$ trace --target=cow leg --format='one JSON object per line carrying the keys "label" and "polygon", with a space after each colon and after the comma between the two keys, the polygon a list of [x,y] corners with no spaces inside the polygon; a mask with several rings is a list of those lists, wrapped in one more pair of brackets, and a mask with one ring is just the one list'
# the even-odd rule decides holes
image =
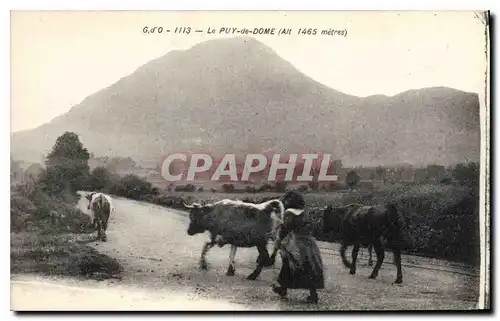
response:
{"label": "cow leg", "polygon": [[383,262],[385,256],[385,252],[380,241],[380,239],[376,239],[374,243],[374,247],[377,257],[377,261],[375,266],[369,278],[374,279],[378,276],[378,273],[381,266]]}
{"label": "cow leg", "polygon": [[95,219],[94,222],[95,222],[95,226],[97,231],[97,236],[96,240],[100,240],[101,236],[101,232],[100,223],[98,219]]}
{"label": "cow leg", "polygon": [[[266,266],[270,266],[274,265],[277,254],[281,245],[282,240],[281,240],[278,238],[277,238],[274,243],[273,253],[272,254],[269,260],[269,264]],[[267,253],[267,250],[266,251]]]}
{"label": "cow leg", "polygon": [[205,257],[209,249],[213,247],[216,243],[214,238],[212,238],[210,242],[206,242],[203,247],[200,259],[200,268],[203,270],[207,270],[208,268],[207,262]]}
{"label": "cow leg", "polygon": [[107,241],[106,228],[106,223],[101,218],[100,223],[100,227],[101,239],[104,243],[105,242]]}
{"label": "cow leg", "polygon": [[231,245],[229,259],[229,265],[228,269],[226,273],[227,276],[234,276],[235,270],[235,258],[237,250],[237,247],[233,245]]}
{"label": "cow leg", "polygon": [[106,236],[103,228],[103,224],[101,219],[97,219],[97,240],[101,240],[105,242],[106,240]]}
{"label": "cow leg", "polygon": [[103,225],[104,231],[107,231],[109,218],[109,214],[108,217],[107,215],[103,221]]}
{"label": "cow leg", "polygon": [[259,253],[258,257],[256,261],[257,265],[260,262],[264,262],[264,266],[272,266],[274,262],[271,262],[269,255],[268,254],[266,258],[266,256]]}
{"label": "cow leg", "polygon": [[352,265],[350,270],[350,274],[354,275],[356,272],[356,264],[357,256],[359,251],[360,245],[358,242],[356,242],[353,247],[352,254]]}
{"label": "cow leg", "polygon": [[274,248],[273,251],[273,252],[270,257],[269,260],[268,264],[265,266],[273,266],[275,263],[276,257],[278,252],[278,248]]}
{"label": "cow leg", "polygon": [[401,264],[401,255],[399,247],[397,245],[393,245],[393,248],[392,248],[394,256],[394,261],[397,268],[397,277],[394,283],[399,284],[401,284],[403,281],[402,269]]}
{"label": "cow leg", "polygon": [[368,246],[369,257],[368,262],[368,266],[373,266],[373,259],[372,257],[373,245],[371,244],[369,245]]}
{"label": "cow leg", "polygon": [[[264,266],[265,262],[262,261],[264,260],[260,260],[260,261],[257,265],[256,269],[246,278],[249,280],[255,280],[260,274]],[[258,245],[257,248],[259,252],[259,257],[269,257],[269,255],[265,244],[261,245]]]}

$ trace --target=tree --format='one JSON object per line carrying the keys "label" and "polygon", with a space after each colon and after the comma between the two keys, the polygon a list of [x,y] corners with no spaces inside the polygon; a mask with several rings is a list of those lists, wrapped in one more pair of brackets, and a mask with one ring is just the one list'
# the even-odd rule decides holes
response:
{"label": "tree", "polygon": [[46,167],[45,182],[51,191],[58,193],[68,189],[73,192],[83,187],[85,180],[89,174],[89,169],[88,162],[90,155],[86,148],[84,148],[77,134],[72,132],[66,132],[58,138],[54,146],[45,161]]}
{"label": "tree", "polygon": [[348,172],[346,176],[346,184],[349,188],[353,188],[357,187],[360,183],[360,178],[356,171],[352,170]]}

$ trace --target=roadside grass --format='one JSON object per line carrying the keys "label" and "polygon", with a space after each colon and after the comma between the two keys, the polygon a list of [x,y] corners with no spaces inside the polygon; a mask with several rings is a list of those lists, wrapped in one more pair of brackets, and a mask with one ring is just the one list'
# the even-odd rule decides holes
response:
{"label": "roadside grass", "polygon": [[76,208],[79,197],[69,193],[59,196],[54,196],[47,192],[36,182],[29,182],[21,185],[11,186],[11,274],[37,273],[52,276],[56,275],[65,276],[82,277],[100,280],[111,278],[119,278],[122,269],[118,261],[106,255],[100,253],[87,244],[95,239],[90,217]]}
{"label": "roadside grass", "polygon": [[93,248],[87,245],[81,240],[81,236],[72,233],[64,234],[43,234],[34,232],[11,233],[11,273],[36,273],[53,276],[58,275],[63,276],[82,277],[99,280],[111,278],[120,278],[121,267],[117,260],[98,252]]}

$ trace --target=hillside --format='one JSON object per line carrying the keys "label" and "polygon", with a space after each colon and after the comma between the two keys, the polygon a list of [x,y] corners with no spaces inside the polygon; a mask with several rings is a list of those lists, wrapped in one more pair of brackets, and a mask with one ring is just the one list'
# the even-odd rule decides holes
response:
{"label": "hillside", "polygon": [[302,152],[306,149],[327,151],[350,165],[376,165],[402,163],[419,164],[435,163],[446,164],[479,159],[479,103],[477,95],[448,88],[429,88],[407,91],[391,97],[379,95],[362,98],[345,94],[322,85],[303,74],[265,45],[250,38],[227,39],[206,41],[184,51],[173,51],[144,65],[133,73],[87,98],[68,112],[35,129],[12,134],[11,149],[13,158],[38,162],[64,131],[74,131],[79,134],[84,145],[97,155],[130,157],[142,164],[158,162],[162,154],[174,149],[205,148],[216,154],[235,151],[246,152],[259,152],[265,149]]}

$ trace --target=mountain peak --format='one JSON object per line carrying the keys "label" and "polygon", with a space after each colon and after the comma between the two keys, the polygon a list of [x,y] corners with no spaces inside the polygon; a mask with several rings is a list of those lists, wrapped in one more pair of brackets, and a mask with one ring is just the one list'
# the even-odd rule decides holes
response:
{"label": "mountain peak", "polygon": [[347,95],[318,83],[278,56],[270,47],[250,37],[234,37],[205,41],[185,50],[172,51],[144,65],[133,73],[87,98],[67,113],[36,129],[12,135],[12,153],[16,159],[39,160],[52,146],[59,135],[66,131],[74,131],[80,135],[84,145],[96,155],[122,156],[145,162],[158,159],[159,155],[180,149],[203,148],[215,153],[240,152],[270,148],[294,153],[298,142],[309,149],[323,151],[348,164],[371,165],[406,162],[417,164],[428,163],[450,164],[479,156],[479,108],[476,96],[458,91],[452,94],[445,89],[417,90],[419,95],[402,94],[391,97],[379,95],[363,98]]}

